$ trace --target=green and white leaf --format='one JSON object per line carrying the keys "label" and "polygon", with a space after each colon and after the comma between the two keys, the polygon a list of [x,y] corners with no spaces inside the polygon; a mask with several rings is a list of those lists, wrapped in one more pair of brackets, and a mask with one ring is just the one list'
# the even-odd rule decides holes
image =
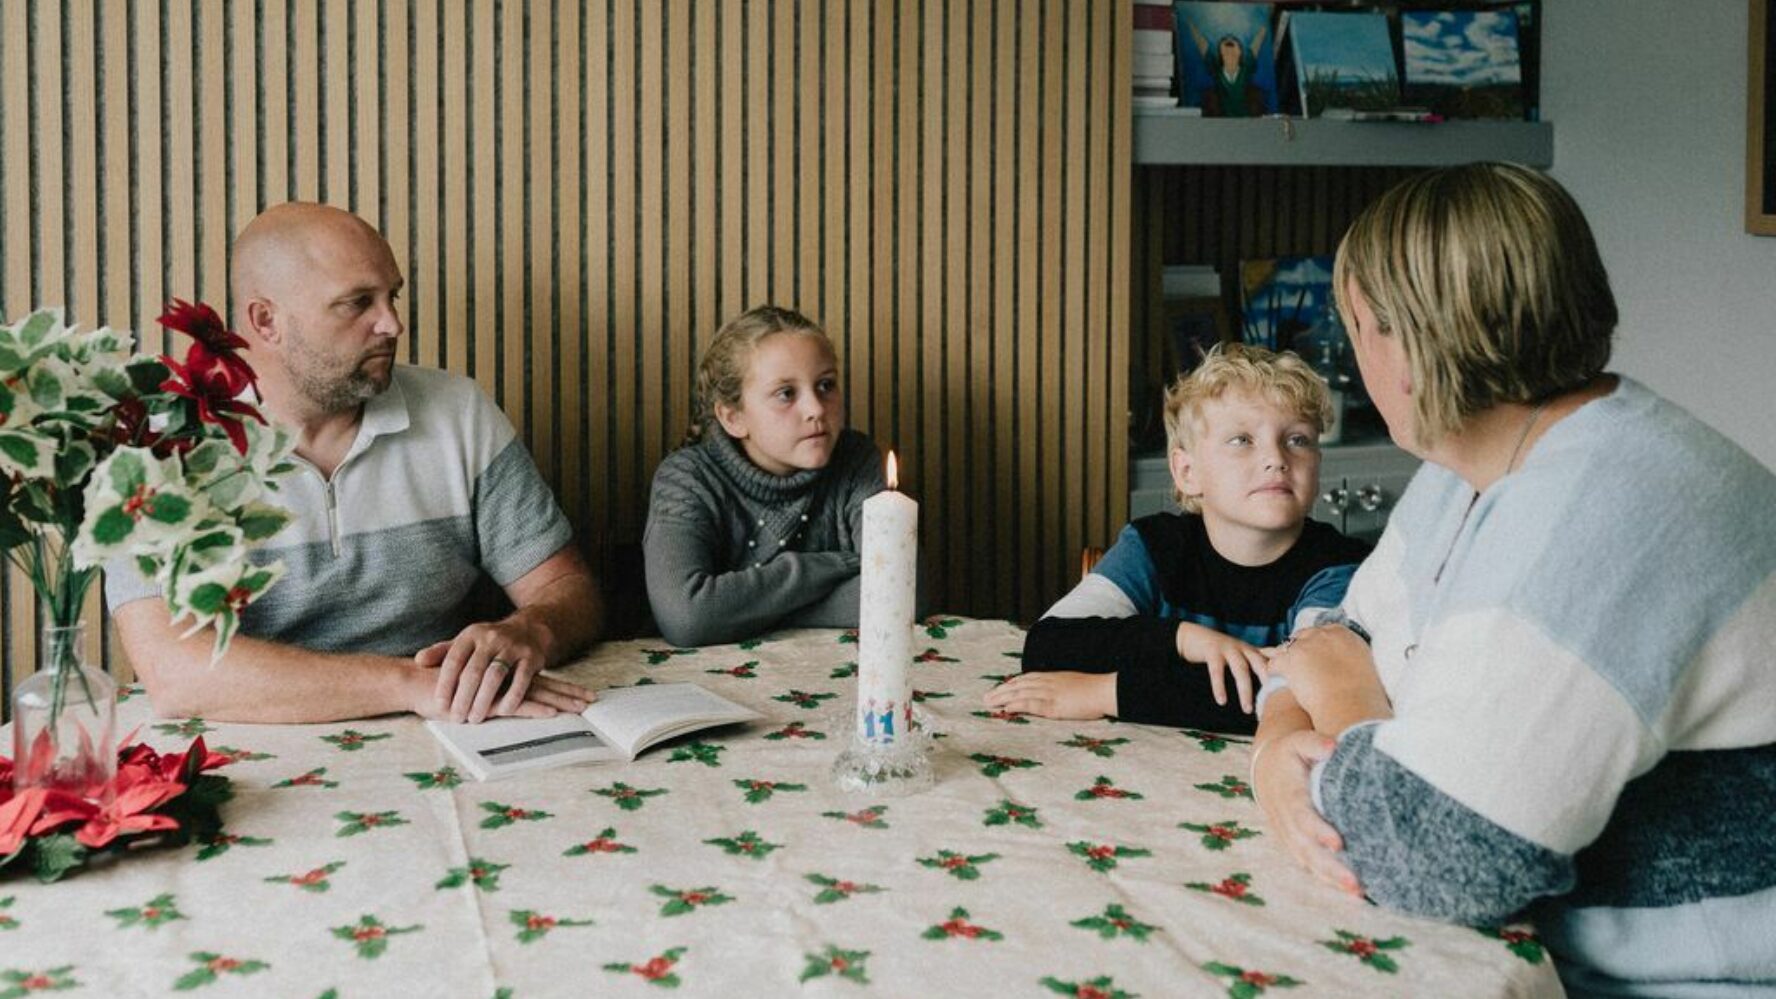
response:
{"label": "green and white leaf", "polygon": [[0,429],[0,473],[32,479],[54,478],[57,438],[32,428],[12,429]]}

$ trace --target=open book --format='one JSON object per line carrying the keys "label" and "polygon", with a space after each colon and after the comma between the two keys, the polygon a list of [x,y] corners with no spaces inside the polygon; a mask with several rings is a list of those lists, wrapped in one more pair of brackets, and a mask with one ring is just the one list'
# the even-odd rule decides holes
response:
{"label": "open book", "polygon": [[494,779],[525,771],[576,763],[634,759],[639,753],[659,742],[705,728],[760,719],[760,714],[689,682],[608,689],[598,692],[598,698],[580,714],[564,714],[545,719],[493,719],[477,725],[427,721],[431,733],[479,780]]}

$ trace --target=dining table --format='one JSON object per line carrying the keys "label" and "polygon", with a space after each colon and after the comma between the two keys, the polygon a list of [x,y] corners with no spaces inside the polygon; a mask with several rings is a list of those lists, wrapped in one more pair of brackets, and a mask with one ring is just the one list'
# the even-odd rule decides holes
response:
{"label": "dining table", "polygon": [[940,615],[916,622],[911,682],[928,738],[933,782],[912,793],[841,789],[832,762],[851,740],[858,637],[838,628],[780,631],[741,644],[675,649],[657,638],[603,643],[556,674],[594,688],[690,681],[759,712],[763,721],[683,735],[627,761],[575,764],[479,783],[463,771],[416,716],[394,716],[321,724],[267,725],[157,716],[140,685],[121,687],[118,728],[162,750],[181,750],[198,735],[222,758],[229,789],[220,831],[181,845],[129,851],[45,884],[14,868],[0,869],[0,995],[420,996],[520,999],[545,996],[1149,996],[1560,996],[1552,961],[1529,925],[1461,927],[1398,914],[1315,881],[1292,861],[1252,797],[1249,737],[1116,722],[1049,720],[988,709],[982,695],[1019,669],[1025,633],[1013,623]]}

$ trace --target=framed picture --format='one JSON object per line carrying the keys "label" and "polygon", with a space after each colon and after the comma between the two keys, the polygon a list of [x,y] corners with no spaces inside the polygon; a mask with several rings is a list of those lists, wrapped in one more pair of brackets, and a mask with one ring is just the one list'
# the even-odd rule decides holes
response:
{"label": "framed picture", "polygon": [[1745,229],[1750,234],[1776,236],[1776,0],[1750,0],[1747,150]]}

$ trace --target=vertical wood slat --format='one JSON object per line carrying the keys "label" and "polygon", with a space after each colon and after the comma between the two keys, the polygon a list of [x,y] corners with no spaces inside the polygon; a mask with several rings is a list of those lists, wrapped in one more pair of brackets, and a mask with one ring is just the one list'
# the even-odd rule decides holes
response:
{"label": "vertical wood slat", "polygon": [[[840,345],[853,423],[903,455],[903,480],[925,506],[928,586],[942,609],[1030,618],[1065,585],[1079,543],[1106,543],[1123,516],[1129,276],[1125,5],[1071,0],[858,0],[837,4],[800,0],[590,0],[319,0],[116,5],[5,4],[0,56],[0,195],[5,201],[0,301],[12,315],[37,302],[67,302],[80,322],[137,328],[147,351],[166,349],[153,317],[171,294],[225,303],[229,239],[262,207],[295,197],[349,206],[385,232],[408,280],[409,360],[473,375],[502,403],[583,534],[624,545],[639,540],[649,477],[688,419],[697,352],[724,319],[766,299],[801,308],[827,325]],[[36,610],[15,579],[0,594],[9,669],[35,645]],[[1326,197],[1277,178],[1276,199],[1321,203]],[[197,53],[195,74],[167,62],[172,53]],[[1302,227],[1277,224],[1263,238],[1282,244]],[[106,71],[93,76],[76,52],[102,55]],[[1350,184],[1340,204],[1370,189]]]}
{"label": "vertical wood slat", "polygon": [[[524,52],[529,72],[526,89],[528,139],[524,161],[526,196],[524,211],[529,240],[523,265],[530,272],[524,293],[530,320],[526,325],[530,351],[517,359],[531,387],[528,394],[528,437],[543,473],[550,481],[561,482],[560,444],[557,434],[558,341],[561,333],[554,290],[559,280],[553,269],[558,243],[557,204],[554,170],[557,159],[553,101],[557,95],[553,63],[553,26],[540,10],[529,10]],[[514,396],[525,391],[521,380]]]}

